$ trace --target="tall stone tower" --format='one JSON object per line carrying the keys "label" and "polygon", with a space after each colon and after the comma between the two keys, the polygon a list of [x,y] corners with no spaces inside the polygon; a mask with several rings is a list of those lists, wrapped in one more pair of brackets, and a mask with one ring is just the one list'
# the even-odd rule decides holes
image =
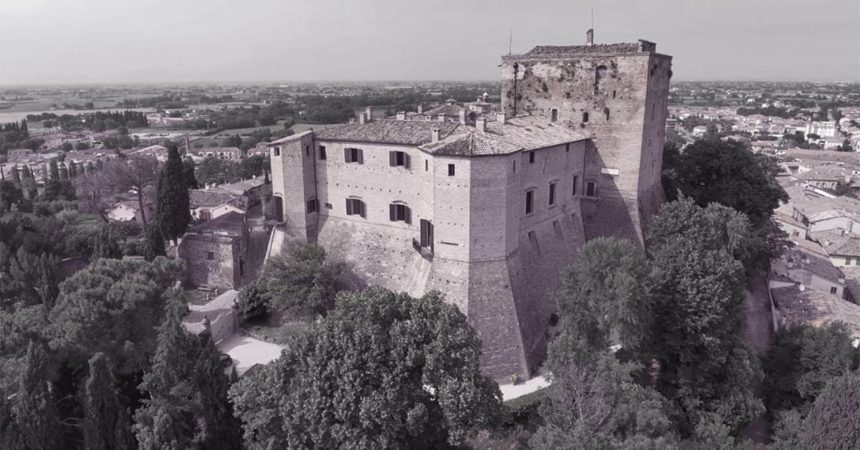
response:
{"label": "tall stone tower", "polygon": [[502,110],[509,115],[540,115],[590,133],[596,152],[596,160],[586,162],[597,190],[596,200],[583,202],[582,213],[587,238],[608,235],[627,237],[642,242],[644,230],[661,203],[663,196],[660,180],[672,57],[656,53],[656,43],[640,40],[635,43],[593,44],[593,31],[589,29],[585,45],[563,46],[537,46],[525,54],[502,56]]}

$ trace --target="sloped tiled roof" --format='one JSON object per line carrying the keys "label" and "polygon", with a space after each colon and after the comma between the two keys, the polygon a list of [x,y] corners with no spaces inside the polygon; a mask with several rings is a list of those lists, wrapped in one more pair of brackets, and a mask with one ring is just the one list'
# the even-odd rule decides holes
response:
{"label": "sloped tiled roof", "polygon": [[190,191],[190,208],[207,207],[213,207],[221,205],[237,198],[237,195],[215,189],[195,189]]}
{"label": "sloped tiled roof", "polygon": [[854,338],[860,338],[860,306],[830,294],[806,288],[802,290],[794,286],[771,289],[777,309],[781,314],[781,321],[783,326],[790,327],[806,324],[817,326],[837,321],[845,323]]}
{"label": "sloped tiled roof", "polygon": [[421,149],[433,154],[455,156],[475,156],[499,154],[507,154],[522,150],[530,150],[548,147],[587,139],[588,135],[571,127],[568,123],[546,121],[546,119],[534,116],[522,116],[509,119],[503,124],[495,121],[487,122],[486,131],[482,132],[473,127],[460,127],[450,136],[435,143],[422,145]]}
{"label": "sloped tiled roof", "polygon": [[442,105],[424,112],[425,116],[458,116],[460,112],[465,110],[464,107],[457,104],[444,104]]}
{"label": "sloped tiled roof", "polygon": [[432,128],[440,129],[440,137],[446,137],[457,128],[459,124],[447,122],[421,121],[408,121],[384,119],[380,119],[365,123],[352,123],[339,125],[315,131],[316,139],[323,140],[353,142],[378,143],[408,145],[416,146],[432,142]]}

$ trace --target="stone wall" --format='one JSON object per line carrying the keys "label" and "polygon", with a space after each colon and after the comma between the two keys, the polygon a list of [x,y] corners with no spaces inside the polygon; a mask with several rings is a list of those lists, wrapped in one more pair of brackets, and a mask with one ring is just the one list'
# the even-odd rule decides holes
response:
{"label": "stone wall", "polygon": [[[600,207],[590,208],[585,224],[587,236],[618,235],[641,241],[643,237],[642,226],[659,207],[662,197],[659,179],[661,168],[671,61],[670,57],[646,51],[637,53],[584,53],[576,57],[552,58],[504,57],[502,68],[502,106],[505,113],[541,115],[550,119],[555,109],[559,121],[569,121],[572,125],[592,134],[597,154],[592,162],[598,170],[598,188],[601,193]],[[599,67],[605,67],[604,75],[597,81]]]}
{"label": "stone wall", "polygon": [[192,286],[203,286],[227,288],[237,288],[241,285],[240,262],[243,256],[240,239],[223,236],[200,235],[188,234],[181,240],[178,250],[178,256],[186,263],[188,276],[188,280]]}

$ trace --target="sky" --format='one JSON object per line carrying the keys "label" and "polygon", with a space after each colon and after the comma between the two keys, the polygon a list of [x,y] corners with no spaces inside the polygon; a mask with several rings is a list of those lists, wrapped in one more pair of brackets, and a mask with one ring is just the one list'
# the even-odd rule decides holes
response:
{"label": "sky", "polygon": [[860,1],[850,0],[419,0],[0,0],[0,85],[30,84],[285,81],[452,80],[498,80],[500,56],[508,53],[510,35],[512,53],[522,53],[537,45],[582,45],[594,11],[595,43],[629,42],[644,39],[656,42],[659,53],[673,55],[674,80],[860,81]]}

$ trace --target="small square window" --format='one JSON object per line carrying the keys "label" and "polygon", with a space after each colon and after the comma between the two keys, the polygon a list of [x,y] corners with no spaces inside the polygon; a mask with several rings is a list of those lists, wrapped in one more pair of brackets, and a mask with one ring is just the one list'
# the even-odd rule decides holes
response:
{"label": "small square window", "polygon": [[837,287],[831,287],[830,289],[830,293],[833,294],[837,294]]}
{"label": "small square window", "polygon": [[589,197],[595,197],[596,195],[596,183],[593,181],[587,181],[586,184],[586,196]]}
{"label": "small square window", "polygon": [[366,217],[366,208],[364,203],[361,199],[349,198],[346,201],[346,211],[347,215],[358,215],[362,217]]}
{"label": "small square window", "polygon": [[213,260],[215,259],[215,255],[214,252],[210,251],[208,252],[207,253],[207,259],[209,260]]}
{"label": "small square window", "polygon": [[363,152],[361,149],[353,148],[344,148],[344,155],[346,163],[354,163],[363,164]]}
{"label": "small square window", "polygon": [[408,154],[404,152],[400,151],[392,151],[389,153],[390,159],[390,166],[395,167],[400,166],[409,169],[410,167],[410,158]]}
{"label": "small square window", "polygon": [[403,204],[390,204],[390,221],[394,222],[398,221],[402,221],[408,224],[411,224],[411,211],[409,207]]}
{"label": "small square window", "polygon": [[273,147],[273,156],[280,156],[280,147]]}
{"label": "small square window", "polygon": [[327,159],[326,148],[325,146],[320,146],[319,149],[319,159],[321,160],[325,160]]}
{"label": "small square window", "polygon": [[455,165],[453,164],[448,164],[448,176],[454,176],[455,174]]}

